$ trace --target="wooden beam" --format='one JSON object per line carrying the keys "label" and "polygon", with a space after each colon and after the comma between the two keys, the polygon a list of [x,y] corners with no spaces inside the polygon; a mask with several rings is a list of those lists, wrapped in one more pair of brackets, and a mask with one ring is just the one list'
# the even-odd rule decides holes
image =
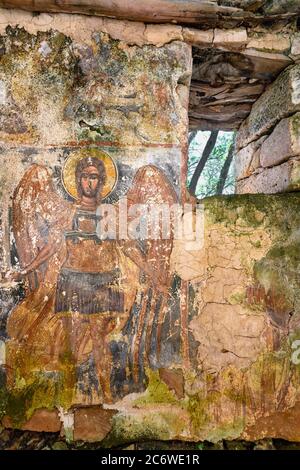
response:
{"label": "wooden beam", "polygon": [[225,25],[227,20],[230,27],[241,24],[244,20],[248,23],[271,19],[278,20],[296,16],[300,11],[300,6],[295,5],[290,9],[290,0],[273,0],[272,4],[263,10],[260,1],[255,2],[244,0],[232,2],[230,7],[229,1],[215,0],[148,0],[144,1],[138,0],[0,0],[0,7],[13,8],[36,12],[49,12],[83,14],[107,17],[151,23],[170,23],[202,25]]}
{"label": "wooden beam", "polygon": [[[171,22],[189,24],[201,23],[201,20],[205,20],[218,19],[219,15],[240,17],[243,12],[240,8],[219,5],[217,0],[149,0],[145,1],[133,0],[25,0],[0,0],[0,7],[11,8],[16,8],[38,12],[50,12],[79,13],[145,22],[149,23],[160,23]],[[245,16],[249,16],[248,12]]]}
{"label": "wooden beam", "polygon": [[194,130],[211,131],[216,130],[229,131],[233,131],[238,129],[243,120],[235,120],[234,122],[222,121],[217,122],[215,121],[210,121],[205,119],[201,119],[193,118],[191,115],[189,118],[189,125],[190,131]]}

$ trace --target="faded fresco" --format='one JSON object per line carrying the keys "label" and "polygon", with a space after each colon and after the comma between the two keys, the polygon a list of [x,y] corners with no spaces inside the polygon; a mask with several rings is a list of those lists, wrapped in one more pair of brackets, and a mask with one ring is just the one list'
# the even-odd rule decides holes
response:
{"label": "faded fresco", "polygon": [[[160,356],[162,342],[166,341],[166,328],[168,339],[176,350],[178,345],[172,336],[176,335],[174,320],[166,317],[170,302],[170,294],[174,276],[169,271],[169,258],[172,246],[172,239],[159,241],[120,239],[111,239],[108,232],[103,240],[97,229],[100,219],[99,211],[103,200],[113,192],[118,180],[117,166],[109,155],[97,149],[84,149],[68,157],[62,171],[62,183],[66,192],[74,201],[70,202],[59,195],[55,190],[49,170],[44,166],[34,164],[29,167],[14,192],[12,225],[21,271],[12,273],[11,277],[17,280],[25,279],[26,287],[25,297],[10,313],[7,324],[8,340],[8,363],[13,371],[16,360],[20,366],[19,373],[24,378],[34,370],[43,370],[57,374],[57,379],[66,380],[65,360],[73,367],[80,392],[91,400],[96,399],[110,402],[114,398],[119,398],[126,392],[142,390],[145,386],[145,367],[164,363]],[[128,212],[134,204],[151,202],[172,204],[176,202],[176,193],[164,173],[152,164],[138,169],[124,201],[129,201]],[[14,373],[8,376],[13,385],[16,378]]]}
{"label": "faded fresco", "polygon": [[[148,384],[149,370],[167,369],[171,365],[180,368],[182,363],[181,312],[180,304],[181,280],[170,268],[170,256],[173,244],[172,228],[167,239],[151,240],[144,236],[133,238],[118,222],[125,203],[127,215],[138,204],[174,204],[182,200],[181,173],[184,151],[181,136],[186,134],[187,114],[181,99],[187,94],[191,70],[190,47],[178,41],[162,47],[151,46],[137,47],[112,39],[101,31],[92,31],[79,43],[56,30],[31,34],[23,28],[8,28],[1,38],[0,85],[1,235],[1,378],[6,396],[27,401],[22,419],[14,417],[15,422],[27,419],[36,408],[56,408],[68,410],[73,404],[113,404],[130,393],[144,391]],[[117,236],[102,235],[101,219],[117,227]],[[133,222],[136,217],[133,212],[127,220]],[[109,204],[108,212],[100,212]]]}

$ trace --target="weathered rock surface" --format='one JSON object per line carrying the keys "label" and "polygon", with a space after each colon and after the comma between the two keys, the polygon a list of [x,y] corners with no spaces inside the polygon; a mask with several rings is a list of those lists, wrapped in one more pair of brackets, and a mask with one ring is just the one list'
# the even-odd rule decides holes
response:
{"label": "weathered rock surface", "polygon": [[260,138],[260,139],[249,144],[244,148],[239,151],[235,156],[235,174],[236,180],[240,180],[249,176],[256,170],[260,167],[260,158],[261,146],[265,139],[265,137]]}
{"label": "weathered rock surface", "polygon": [[247,48],[251,48],[259,50],[266,52],[280,53],[289,52],[291,45],[291,40],[289,34],[272,33],[252,33],[248,38],[247,44]]}
{"label": "weathered rock surface", "polygon": [[267,133],[282,119],[287,117],[300,110],[300,66],[296,65],[285,70],[268,88],[261,97],[257,100],[253,106],[250,114],[246,120],[242,125],[239,131],[237,139],[237,149],[241,149],[249,143]]}
{"label": "weathered rock surface", "polygon": [[291,46],[291,55],[296,57],[300,55],[300,34],[298,33],[293,36]]}
{"label": "weathered rock surface", "polygon": [[241,29],[230,30],[226,30],[214,29],[214,36],[213,43],[215,47],[225,48],[228,47],[233,49],[237,49],[241,48],[247,44],[248,37],[247,36],[247,32],[245,28],[239,28]]}
{"label": "weathered rock surface", "polygon": [[112,418],[116,412],[114,411],[101,409],[100,407],[86,407],[82,408],[75,409],[74,418],[74,440],[81,440],[86,442],[90,442],[99,441],[103,440],[112,429]]}
{"label": "weathered rock surface", "polygon": [[297,0],[272,0],[269,2],[267,2],[263,9],[264,13],[267,14],[271,14],[290,13],[298,13],[300,12],[300,8],[299,4]]}
{"label": "weathered rock surface", "polygon": [[270,194],[274,193],[299,190],[299,162],[300,150],[299,125],[300,113],[295,111],[300,110],[300,70],[298,64],[282,72],[275,82],[271,84],[254,104],[250,114],[237,132],[236,146],[238,150],[235,160],[236,178],[237,182],[236,189],[238,193],[263,193]]}
{"label": "weathered rock surface", "polygon": [[260,155],[260,162],[263,167],[268,167],[276,165],[286,160],[290,157],[299,156],[300,154],[300,114],[297,113],[289,118],[283,119],[275,128],[269,137],[262,144]]}
{"label": "weathered rock surface", "polygon": [[236,187],[236,192],[240,194],[251,193],[260,193],[271,194],[290,191],[300,190],[300,162],[297,157],[286,162],[270,168],[260,169],[258,173],[237,182]]}
{"label": "weathered rock surface", "polygon": [[[293,362],[291,345],[298,336],[300,306],[295,267],[299,264],[297,229],[299,221],[290,223],[294,216],[292,206],[296,207],[300,195],[270,196],[258,195],[205,199],[205,232],[203,248],[194,254],[195,261],[200,261],[198,271],[190,272],[189,258],[184,259],[184,243],[177,241],[174,250],[173,259],[180,276],[191,277],[192,295],[191,300],[193,307],[190,311],[190,330],[197,343],[197,353],[194,363],[198,372],[193,381],[186,381],[185,388],[191,396],[192,423],[197,427],[199,434],[216,441],[221,435],[233,438],[238,435],[250,440],[278,435],[283,439],[298,440],[297,407],[299,392],[297,381],[300,367]],[[277,404],[282,400],[282,407]],[[211,418],[217,413],[218,418]]]}
{"label": "weathered rock surface", "polygon": [[[23,430],[38,432],[47,432],[52,433],[59,432],[61,428],[61,422],[59,416],[58,410],[52,410],[44,409],[40,408],[35,411],[29,420],[22,424],[20,427]],[[2,423],[4,427],[9,428],[16,428],[16,423],[11,420],[8,415],[3,418]]]}

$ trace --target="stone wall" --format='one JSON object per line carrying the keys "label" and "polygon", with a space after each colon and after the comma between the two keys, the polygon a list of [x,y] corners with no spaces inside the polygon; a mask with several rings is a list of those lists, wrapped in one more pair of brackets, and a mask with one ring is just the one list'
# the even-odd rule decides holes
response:
{"label": "stone wall", "polygon": [[[0,9],[0,31],[4,33],[7,25],[14,27],[21,24],[29,32],[33,34],[51,29],[58,30],[77,42],[93,43],[92,36],[99,30],[110,35],[112,39],[124,41],[127,45],[154,45],[159,47],[176,40],[185,42],[193,47],[193,70],[189,101],[189,129],[210,130],[217,129],[236,130],[249,114],[252,105],[281,71],[299,60],[299,33],[297,29],[296,18],[292,15],[274,19],[267,25],[260,22],[242,24],[240,19],[237,24],[231,20],[224,26],[213,23],[208,25],[202,22],[198,24],[175,23],[154,24],[157,20],[157,15],[150,23],[145,17],[145,23],[136,21],[121,20],[96,16],[73,15],[49,13],[34,14],[16,9]],[[199,2],[193,2],[195,8],[199,9]],[[114,12],[122,17],[120,8]],[[177,2],[173,3],[175,8],[180,6]],[[137,3],[133,2],[135,7],[140,11]],[[203,6],[201,1],[201,11]]]}
{"label": "stone wall", "polygon": [[188,252],[181,241],[176,244],[171,258],[178,273],[189,283],[189,327],[191,344],[190,357],[193,366],[185,377],[185,390],[191,424],[191,430],[195,437],[214,441],[239,438],[253,440],[265,437],[274,437],[298,441],[299,375],[296,340],[299,334],[299,235],[299,220],[297,208],[299,195],[288,194],[284,195],[243,195],[228,197],[216,197],[204,199],[204,245],[199,251]]}
{"label": "stone wall", "polygon": [[300,186],[299,174],[300,138],[300,103],[299,99],[300,85],[300,68],[298,64],[287,68],[267,89],[253,106],[249,116],[239,129],[236,145],[237,150],[236,159],[236,175],[237,183],[236,188],[238,193],[275,193],[299,190]]}

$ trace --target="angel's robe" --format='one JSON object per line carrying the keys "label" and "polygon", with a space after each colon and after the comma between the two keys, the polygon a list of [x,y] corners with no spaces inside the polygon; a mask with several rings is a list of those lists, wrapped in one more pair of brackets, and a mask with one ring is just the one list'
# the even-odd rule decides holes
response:
{"label": "angel's robe", "polygon": [[124,254],[118,240],[105,240],[100,242],[81,235],[82,231],[86,234],[95,235],[93,225],[89,224],[89,220],[83,220],[83,226],[78,227],[77,238],[74,232],[74,220],[79,209],[78,204],[60,211],[56,220],[52,220],[48,228],[47,240],[54,252],[45,264],[42,280],[40,275],[39,283],[10,314],[7,325],[7,330],[10,337],[8,344],[8,359],[12,366],[17,359],[22,366],[22,375],[26,375],[28,367],[52,370],[59,370],[61,357],[71,354],[77,365],[85,363],[91,354],[102,357],[93,357],[97,367],[102,370],[109,367],[110,357],[109,351],[103,349],[108,340],[104,335],[119,331],[126,321],[137,290],[139,268]]}
{"label": "angel's robe", "polygon": [[109,239],[102,241],[97,238],[96,232],[97,216],[90,212],[80,210],[75,213],[72,226],[77,228],[71,232],[65,232],[67,256],[58,276],[56,293],[55,312],[59,313],[100,314],[104,312],[123,312],[124,306],[124,293],[121,288],[122,272],[117,240]]}

